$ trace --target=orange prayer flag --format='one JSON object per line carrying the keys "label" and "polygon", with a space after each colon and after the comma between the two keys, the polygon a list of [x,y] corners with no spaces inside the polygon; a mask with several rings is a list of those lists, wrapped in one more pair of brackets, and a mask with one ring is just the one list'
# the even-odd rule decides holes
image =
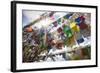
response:
{"label": "orange prayer flag", "polygon": [[31,26],[27,28],[27,32],[32,32],[33,30]]}

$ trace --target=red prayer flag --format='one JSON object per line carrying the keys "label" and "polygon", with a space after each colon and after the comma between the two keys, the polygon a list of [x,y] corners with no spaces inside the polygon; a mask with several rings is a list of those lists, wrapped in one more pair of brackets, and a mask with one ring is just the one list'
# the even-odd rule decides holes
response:
{"label": "red prayer flag", "polygon": [[61,27],[57,29],[58,33],[62,32],[62,28]]}
{"label": "red prayer flag", "polygon": [[88,27],[85,23],[81,23],[79,26],[81,30],[86,29]]}

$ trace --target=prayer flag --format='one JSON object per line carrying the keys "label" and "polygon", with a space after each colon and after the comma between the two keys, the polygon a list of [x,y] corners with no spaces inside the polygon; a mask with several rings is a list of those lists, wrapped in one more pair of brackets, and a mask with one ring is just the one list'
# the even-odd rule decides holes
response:
{"label": "prayer flag", "polygon": [[77,18],[76,17],[75,22],[77,22],[78,25],[81,25],[79,24],[84,23],[85,19],[84,16],[81,16]]}
{"label": "prayer flag", "polygon": [[57,29],[58,33],[62,32],[62,28],[61,27]]}
{"label": "prayer flag", "polygon": [[81,38],[77,40],[78,45],[79,44],[84,42],[84,40],[81,36]]}
{"label": "prayer flag", "polygon": [[89,26],[84,23],[81,23],[79,26],[80,29],[83,30],[87,28]]}
{"label": "prayer flag", "polygon": [[76,25],[76,22],[72,22],[70,25],[70,29],[71,28],[73,32],[79,32],[80,31],[79,26]]}
{"label": "prayer flag", "polygon": [[53,23],[54,27],[57,27],[58,23],[57,25],[57,21],[56,21]]}
{"label": "prayer flag", "polygon": [[64,27],[63,32],[65,33],[68,38],[72,37],[72,32],[70,28],[71,27],[65,26]]}
{"label": "prayer flag", "polygon": [[29,28],[28,26],[26,30],[28,31],[26,32],[32,32],[33,30],[31,26]]}
{"label": "prayer flag", "polygon": [[62,18],[58,19],[58,22],[57,20],[58,24],[61,24],[61,19]]}

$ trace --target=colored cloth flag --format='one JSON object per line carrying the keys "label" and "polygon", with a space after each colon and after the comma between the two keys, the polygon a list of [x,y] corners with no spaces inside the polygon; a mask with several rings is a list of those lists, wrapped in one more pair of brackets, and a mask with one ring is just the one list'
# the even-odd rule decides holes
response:
{"label": "colored cloth flag", "polygon": [[81,36],[81,38],[77,40],[78,45],[79,44],[84,42],[84,40]]}
{"label": "colored cloth flag", "polygon": [[69,29],[66,33],[66,34],[68,38],[72,37],[72,31],[70,30]]}
{"label": "colored cloth flag", "polygon": [[32,32],[33,30],[31,26],[29,27],[27,27],[26,31],[28,32]]}
{"label": "colored cloth flag", "polygon": [[53,23],[54,27],[57,27],[58,23],[57,25],[57,21],[56,21]]}
{"label": "colored cloth flag", "polygon": [[70,27],[66,25],[63,25],[63,31],[65,32],[71,29],[70,28]]}
{"label": "colored cloth flag", "polygon": [[84,23],[85,19],[84,16],[81,16],[77,18],[76,17],[75,22],[77,22],[78,25],[81,25],[79,24]]}
{"label": "colored cloth flag", "polygon": [[64,27],[63,31],[66,35],[68,38],[72,37],[72,32],[69,26],[64,26],[63,29]]}
{"label": "colored cloth flag", "polygon": [[83,33],[82,35],[79,31],[78,33],[75,33],[75,38],[78,44],[81,44],[79,45],[84,46],[85,39],[83,35]]}
{"label": "colored cloth flag", "polygon": [[55,19],[54,16],[51,16],[51,20],[54,20]]}
{"label": "colored cloth flag", "polygon": [[80,16],[82,22],[86,21],[85,20],[85,17],[84,16]]}
{"label": "colored cloth flag", "polygon": [[85,21],[85,20],[84,16],[81,16],[77,18],[76,17],[75,22],[77,22],[77,24],[81,30],[88,28],[87,27],[87,26],[84,21]]}
{"label": "colored cloth flag", "polygon": [[57,29],[58,33],[62,32],[62,28],[61,27]]}
{"label": "colored cloth flag", "polygon": [[49,15],[49,17],[52,17],[55,12],[51,12]]}
{"label": "colored cloth flag", "polygon": [[71,24],[70,22],[70,28],[71,28],[73,32],[79,32],[80,30],[78,25],[76,25],[76,22],[72,22]]}
{"label": "colored cloth flag", "polygon": [[89,26],[87,24],[83,23],[82,22],[79,26],[80,29],[83,30],[87,28]]}
{"label": "colored cloth flag", "polygon": [[79,24],[81,23],[81,18],[79,17],[75,19],[75,23],[76,21],[78,25]]}
{"label": "colored cloth flag", "polygon": [[61,18],[57,20],[58,24],[61,24]]}

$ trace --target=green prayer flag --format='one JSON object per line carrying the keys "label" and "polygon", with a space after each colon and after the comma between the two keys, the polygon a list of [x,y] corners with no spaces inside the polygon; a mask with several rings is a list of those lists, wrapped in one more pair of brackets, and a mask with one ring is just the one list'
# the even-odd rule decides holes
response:
{"label": "green prayer flag", "polygon": [[64,27],[63,31],[67,36],[68,38],[72,37],[72,32],[70,28],[71,27],[65,26]]}
{"label": "green prayer flag", "polygon": [[69,30],[65,32],[67,33],[66,34],[68,38],[72,37],[72,32],[73,31]]}
{"label": "green prayer flag", "polygon": [[58,24],[61,24],[61,19],[62,18],[58,19],[58,22],[57,20]]}

